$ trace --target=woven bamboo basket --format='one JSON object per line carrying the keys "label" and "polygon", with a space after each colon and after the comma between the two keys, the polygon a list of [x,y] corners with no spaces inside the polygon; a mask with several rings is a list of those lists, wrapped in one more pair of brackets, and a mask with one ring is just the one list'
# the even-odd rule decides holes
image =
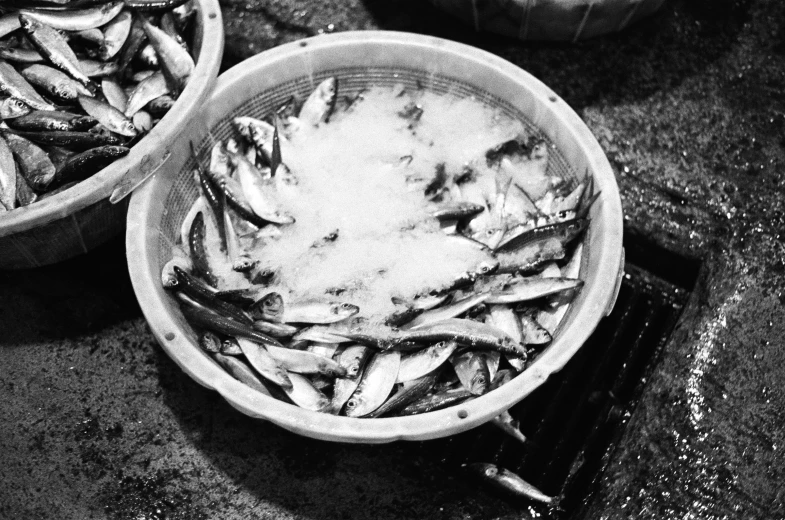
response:
{"label": "woven bamboo basket", "polygon": [[[233,406],[249,416],[266,419],[299,434],[332,441],[368,443],[429,439],[454,434],[482,424],[525,397],[568,361],[614,305],[623,264],[621,203],[613,172],[597,141],[575,112],[549,88],[518,67],[498,57],[472,47],[432,37],[404,33],[365,31],[323,35],[278,47],[246,60],[220,76],[214,93],[195,123],[185,130],[172,149],[174,159],[163,166],[166,171],[134,193],[129,209],[126,240],[129,271],[137,298],[154,335],[171,358],[197,382],[220,393]],[[398,418],[358,419],[312,412],[263,395],[233,378],[198,347],[196,334],[184,318],[174,297],[161,287],[161,269],[169,259],[183,218],[198,195],[191,173],[195,163],[189,154],[191,141],[204,161],[214,141],[233,135],[231,119],[239,115],[262,117],[296,93],[301,99],[328,76],[337,76],[343,93],[350,95],[369,85],[419,85],[433,91],[474,97],[515,117],[553,145],[548,173],[573,178],[591,174],[601,195],[590,211],[591,224],[584,242],[581,271],[585,284],[558,329],[553,342],[524,373],[503,387],[467,403],[424,415]]]}
{"label": "woven bamboo basket", "polygon": [[476,31],[487,31],[525,40],[542,40],[575,41],[621,30],[636,21],[650,15],[660,8],[665,0],[430,0],[434,5],[472,25]]}
{"label": "woven bamboo basket", "polygon": [[224,35],[220,8],[217,0],[192,0],[198,5],[194,46],[197,58],[197,64],[188,84],[175,104],[149,134],[132,148],[129,154],[72,188],[36,203],[0,215],[0,269],[22,269],[52,264],[86,252],[121,233],[125,226],[128,198],[112,205],[107,199],[127,172],[155,172],[171,157],[170,145],[179,133],[195,117],[214,86],[222,58]]}

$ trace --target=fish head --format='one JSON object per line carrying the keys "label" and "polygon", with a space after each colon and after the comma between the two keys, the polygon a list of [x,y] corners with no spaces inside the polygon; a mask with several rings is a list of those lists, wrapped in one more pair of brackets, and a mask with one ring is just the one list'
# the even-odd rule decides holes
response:
{"label": "fish head", "polygon": [[199,341],[200,346],[206,351],[212,353],[217,353],[221,351],[222,342],[214,333],[207,331],[200,336]]}
{"label": "fish head", "polygon": [[20,25],[23,30],[28,31],[35,30],[39,27],[41,27],[41,23],[39,22],[33,17],[23,13],[20,13],[19,16]]}
{"label": "fish head", "polygon": [[137,135],[137,129],[131,121],[123,121],[119,124],[121,132],[121,134],[129,137],[133,137]]}
{"label": "fish head", "polygon": [[284,302],[282,296],[276,292],[270,292],[261,298],[257,303],[252,306],[252,313],[255,309],[260,318],[276,321],[280,321],[284,312]]}
{"label": "fish head", "polygon": [[359,312],[359,307],[353,304],[345,302],[335,302],[330,304],[330,311],[333,315],[347,317],[353,316]]}
{"label": "fish head", "polygon": [[246,256],[241,256],[236,259],[233,263],[232,268],[234,271],[241,272],[245,272],[249,270],[254,266],[255,262],[250,258]]}
{"label": "fish head", "polygon": [[29,113],[31,110],[25,103],[15,98],[9,98],[1,104],[0,113],[3,119],[8,119],[22,116]]}
{"label": "fish head", "polygon": [[54,95],[60,98],[72,100],[77,98],[79,94],[76,88],[72,84],[62,83],[56,85],[52,87],[52,91]]}
{"label": "fish head", "polygon": [[499,268],[500,264],[498,260],[492,259],[494,260],[486,260],[481,262],[478,267],[476,273],[479,275],[486,275],[490,274],[494,272]]}
{"label": "fish head", "polygon": [[348,417],[357,417],[357,410],[361,409],[363,404],[365,400],[364,396],[360,392],[355,392],[350,399],[346,402],[345,407],[345,412]]}

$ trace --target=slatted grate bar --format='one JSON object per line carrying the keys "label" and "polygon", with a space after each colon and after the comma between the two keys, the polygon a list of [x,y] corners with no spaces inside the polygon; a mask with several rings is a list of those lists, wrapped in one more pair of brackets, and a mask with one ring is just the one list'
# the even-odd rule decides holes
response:
{"label": "slatted grate bar", "polygon": [[[467,463],[490,462],[513,471],[549,495],[561,495],[560,510],[526,504],[520,505],[547,518],[580,519],[582,507],[621,435],[659,352],[671,334],[697,276],[700,264],[692,260],[684,260],[684,267],[676,277],[667,270],[678,263],[678,256],[666,251],[653,251],[652,244],[633,238],[624,243],[628,252],[624,278],[614,312],[600,323],[596,331],[565,368],[509,412],[521,422],[521,431],[529,438],[525,446],[489,424],[450,438],[421,443],[422,451],[436,457],[449,467],[458,468]],[[660,258],[660,268],[649,262],[646,258]],[[639,261],[648,268],[658,270],[655,274],[636,265]]]}

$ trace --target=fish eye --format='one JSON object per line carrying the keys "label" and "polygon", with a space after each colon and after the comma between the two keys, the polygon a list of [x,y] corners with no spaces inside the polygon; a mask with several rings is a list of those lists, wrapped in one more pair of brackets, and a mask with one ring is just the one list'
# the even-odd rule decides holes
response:
{"label": "fish eye", "polygon": [[348,303],[344,303],[340,306],[344,309],[352,309],[354,306],[351,304]]}
{"label": "fish eye", "polygon": [[346,407],[349,408],[354,408],[357,406],[357,402],[355,400],[351,399],[346,403]]}

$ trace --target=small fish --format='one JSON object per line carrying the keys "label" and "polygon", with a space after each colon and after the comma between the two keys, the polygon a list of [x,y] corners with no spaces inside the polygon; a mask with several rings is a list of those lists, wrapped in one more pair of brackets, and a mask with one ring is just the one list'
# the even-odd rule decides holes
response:
{"label": "small fish", "polygon": [[217,287],[218,281],[208,263],[204,242],[206,232],[203,214],[200,212],[195,216],[189,232],[188,240],[194,273],[202,278],[212,287]]}
{"label": "small fish", "polygon": [[139,83],[133,90],[129,96],[125,116],[131,117],[151,101],[170,92],[165,79],[161,72],[156,72]]}
{"label": "small fish", "polygon": [[283,322],[283,316],[285,307],[283,298],[278,292],[269,292],[258,300],[251,306],[250,311],[252,315],[255,319],[261,319],[279,323]]}
{"label": "small fish", "polygon": [[267,396],[271,396],[271,392],[262,381],[257,376],[253,369],[241,360],[231,356],[227,356],[219,353],[214,355],[215,360],[231,375],[251,388]]}
{"label": "small fish", "polygon": [[0,58],[0,91],[13,98],[20,100],[33,109],[44,110],[56,110],[55,106],[49,103],[41,97],[29,83],[9,64]]}
{"label": "small fish", "polygon": [[11,149],[17,162],[18,168],[29,184],[34,190],[41,191],[47,188],[52,181],[56,172],[55,167],[46,152],[30,141],[11,132],[0,132]]}
{"label": "small fish", "polygon": [[84,59],[86,60],[80,60],[79,66],[86,76],[90,78],[103,77],[110,76],[118,72],[119,68],[118,63],[113,61],[109,62],[102,62],[94,60]]}
{"label": "small fish", "polygon": [[417,297],[412,300],[405,300],[399,297],[393,296],[391,299],[394,304],[410,307],[416,310],[427,311],[436,307],[442,304],[451,296],[448,292],[443,294],[433,295],[422,295]]}
{"label": "small fish", "polygon": [[132,19],[131,13],[127,11],[123,11],[104,27],[103,40],[100,47],[99,56],[101,60],[106,61],[114,57],[121,50],[131,31]]}
{"label": "small fish", "polygon": [[246,325],[225,317],[215,312],[193,303],[193,300],[180,299],[186,304],[181,306],[181,309],[188,320],[203,328],[217,332],[224,335],[247,339],[260,344],[265,345],[282,346],[280,342],[261,333]]}
{"label": "small fish", "polygon": [[310,352],[285,348],[281,348],[270,346],[266,346],[267,350],[279,363],[284,368],[288,371],[304,374],[322,374],[331,377],[345,377],[347,373],[346,369],[338,363],[329,358]]}
{"label": "small fish", "polygon": [[415,379],[403,383],[397,391],[378,408],[368,415],[368,417],[378,417],[393,414],[419,399],[429,392],[433,387],[438,377],[438,372],[432,372]]}
{"label": "small fish", "polygon": [[0,119],[6,120],[22,116],[29,113],[32,109],[21,101],[12,97],[8,97],[6,98],[0,99]]}
{"label": "small fish", "polygon": [[320,83],[302,105],[298,118],[302,123],[317,126],[323,122],[327,123],[334,109],[338,95],[338,79],[335,77],[330,77]]}
{"label": "small fish", "polygon": [[19,13],[31,17],[55,29],[60,29],[66,31],[81,31],[96,28],[105,25],[118,15],[123,8],[123,2],[115,1],[92,7],[81,9],[72,9],[61,11],[40,9],[34,10],[23,10]]}
{"label": "small fish", "polygon": [[285,390],[291,390],[293,386],[293,382],[290,376],[282,366],[269,354],[264,345],[245,338],[237,338],[237,341],[244,355],[254,369],[265,378],[281,387]]}
{"label": "small fish", "polygon": [[520,430],[520,422],[511,416],[508,411],[504,411],[498,416],[493,419],[489,422],[522,444],[527,444],[527,438]]}
{"label": "small fish", "polygon": [[56,171],[52,181],[52,186],[57,186],[75,180],[82,180],[98,172],[119,158],[128,154],[130,149],[124,146],[106,145],[95,147],[69,157]]}
{"label": "small fish", "polygon": [[264,175],[241,154],[229,155],[235,168],[235,174],[239,180],[243,195],[255,214],[266,221],[278,224],[291,224],[295,222],[294,218],[282,210],[278,201],[274,185],[267,183],[263,180]]}
{"label": "small fish", "polygon": [[40,64],[33,64],[22,69],[20,73],[31,84],[40,88],[45,91],[50,95],[60,99],[69,101],[76,100],[80,94],[92,97],[93,94],[82,85],[61,71],[46,65]]}
{"label": "small fish", "polygon": [[482,395],[489,390],[491,379],[485,358],[477,353],[470,351],[465,351],[457,355],[453,355],[450,359],[456,374],[464,387],[475,395]]}
{"label": "small fish", "polygon": [[7,210],[11,210],[16,207],[17,191],[17,170],[12,151],[4,138],[0,136],[0,205]]}
{"label": "small fish", "polygon": [[402,356],[396,383],[401,383],[417,379],[438,369],[455,351],[457,347],[457,342],[453,341],[443,341],[434,344],[426,348],[410,354],[406,354]]}
{"label": "small fish", "polygon": [[484,348],[498,350],[504,353],[526,355],[523,346],[501,330],[486,324],[464,319],[451,318],[426,325],[416,330],[402,331],[396,334],[395,342],[408,341],[434,343],[440,341],[446,341],[455,340],[461,345],[477,348]]}
{"label": "small fish", "polygon": [[518,278],[514,284],[503,290],[493,291],[485,301],[490,304],[506,304],[532,300],[564,291],[579,289],[583,286],[583,281],[579,279],[575,279],[557,277],[553,278]]}
{"label": "small fish", "polygon": [[539,502],[550,505],[555,504],[557,498],[546,495],[541,491],[524,480],[516,474],[508,470],[489,463],[472,463],[465,467],[476,476],[492,487],[503,492],[519,497],[524,497]]}
{"label": "small fish", "polygon": [[41,63],[45,61],[44,57],[37,51],[32,49],[18,48],[19,47],[12,48],[0,46],[0,58],[13,62],[30,64]]}
{"label": "small fish", "polygon": [[520,314],[519,318],[522,331],[522,341],[528,345],[540,345],[548,343],[552,340],[552,337],[548,330],[538,323],[535,318],[525,314]]}
{"label": "small fish", "polygon": [[433,323],[450,318],[455,318],[463,314],[472,308],[486,301],[491,294],[487,293],[472,295],[451,304],[426,311],[421,314],[413,320],[400,328],[403,330],[415,330],[428,324]]}
{"label": "small fish", "polygon": [[50,130],[71,131],[79,131],[86,130],[94,126],[98,122],[91,117],[63,111],[38,111],[36,110],[7,122],[9,126],[14,129],[29,131],[46,131]]}
{"label": "small fish", "polygon": [[248,325],[253,325],[253,320],[240,308],[230,303],[224,301],[216,297],[215,292],[209,289],[201,282],[189,274],[178,266],[174,266],[173,269],[177,280],[174,289],[181,291],[197,302],[214,311],[227,317]]}
{"label": "small fish", "polygon": [[226,248],[228,257],[231,261],[233,270],[239,272],[247,272],[251,270],[256,263],[240,246],[239,240],[231,216],[229,215],[225,200],[225,194],[220,192],[221,205],[223,212],[224,233],[226,238],[227,246]]}
{"label": "small fish", "polygon": [[400,415],[404,416],[421,414],[442,409],[475,397],[472,393],[463,387],[453,389],[449,389],[429,394],[406,406],[400,411]]}
{"label": "small fish", "polygon": [[543,226],[525,231],[501,243],[495,250],[496,253],[507,253],[514,252],[534,243],[552,239],[558,240],[562,244],[567,244],[587,228],[589,222],[585,219],[577,219]]}
{"label": "small fish", "polygon": [[[333,394],[330,405],[329,413],[336,415],[340,413],[346,403],[354,393],[361,382],[364,369],[364,365],[359,365],[357,371],[353,377],[337,378],[334,383]],[[341,363],[340,357],[338,362]]]}
{"label": "small fish", "polygon": [[48,61],[56,68],[64,72],[82,84],[92,93],[97,92],[97,86],[80,70],[79,61],[63,36],[51,27],[28,15],[20,14],[19,16],[22,29],[30,41],[41,54]]}
{"label": "small fish", "polygon": [[160,66],[169,86],[171,91],[178,95],[185,87],[195,67],[194,61],[186,50],[162,30],[145,20],[143,26],[145,32],[159,59]]}
{"label": "small fish", "polygon": [[300,407],[313,411],[326,412],[330,410],[331,402],[325,395],[314,387],[307,377],[296,373],[290,373],[289,377],[293,386],[284,389],[291,400]]}
{"label": "small fish", "polygon": [[334,302],[314,301],[306,301],[290,303],[284,307],[284,311],[282,321],[286,323],[295,323],[328,324],[338,322],[357,314],[360,310],[358,306],[344,302]]}
{"label": "small fish", "polygon": [[189,1],[187,0],[124,0],[124,3],[129,7],[137,10],[141,12],[155,12],[167,10],[172,10],[179,7]]}
{"label": "small fish", "polygon": [[361,417],[371,413],[384,403],[394,386],[397,377],[401,356],[400,352],[392,351],[376,352],[366,366],[362,379],[355,392],[345,404],[345,414],[350,417]]}
{"label": "small fish", "polygon": [[105,146],[115,146],[121,144],[121,140],[114,136],[101,134],[93,132],[71,131],[40,131],[30,132],[16,130],[17,134],[33,142],[44,145],[51,145],[67,147],[76,150],[87,150]]}
{"label": "small fish", "polygon": [[108,103],[116,109],[123,113],[124,113],[127,107],[128,98],[124,91],[117,82],[112,79],[104,78],[101,83],[101,89]]}

